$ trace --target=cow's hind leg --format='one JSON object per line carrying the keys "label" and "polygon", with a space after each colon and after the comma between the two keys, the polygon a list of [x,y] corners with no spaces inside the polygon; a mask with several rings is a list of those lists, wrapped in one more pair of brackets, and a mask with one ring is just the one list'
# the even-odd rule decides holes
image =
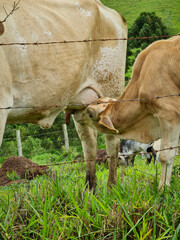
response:
{"label": "cow's hind leg", "polygon": [[86,125],[81,124],[79,123],[74,119],[75,126],[81,141],[83,149],[85,161],[86,163],[86,183],[90,190],[95,189],[96,185],[96,174],[95,167],[96,163],[97,147],[97,132]]}
{"label": "cow's hind leg", "polygon": [[112,135],[105,135],[106,149],[108,155],[110,159],[109,164],[109,169],[108,186],[110,187],[113,185],[111,184],[116,184],[117,174],[117,164],[118,152],[120,140]]}
{"label": "cow's hind leg", "polygon": [[[159,115],[159,119],[161,130],[162,137],[161,140],[161,149],[160,156],[161,168],[162,166],[161,178],[159,186],[160,189],[164,184],[170,186],[170,183],[172,170],[174,158],[176,152],[176,148],[178,144],[178,142],[180,131],[180,120],[178,115],[175,111],[173,112],[169,112],[168,116],[167,117],[167,112],[163,114]],[[163,150],[163,149],[171,148],[168,150]]]}

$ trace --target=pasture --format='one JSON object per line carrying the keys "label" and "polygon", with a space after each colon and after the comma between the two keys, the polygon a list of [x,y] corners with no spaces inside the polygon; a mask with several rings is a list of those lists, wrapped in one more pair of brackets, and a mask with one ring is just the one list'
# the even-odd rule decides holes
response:
{"label": "pasture", "polygon": [[142,12],[155,12],[157,16],[159,16],[160,17],[167,28],[169,33],[171,34],[175,34],[179,33],[179,26],[180,16],[179,12],[180,0],[171,1],[167,0],[149,0],[151,1],[143,0],[125,0],[127,1],[119,0],[102,0],[103,4],[104,4],[109,7],[114,9],[120,13],[124,16],[127,22],[129,28],[137,18],[140,14]]}
{"label": "pasture", "polygon": [[[14,184],[4,187],[0,187],[0,239],[42,239],[44,240],[57,239],[136,239],[140,240],[151,239],[157,240],[164,239],[169,239],[178,240],[180,216],[180,183],[178,162],[180,157],[176,157],[174,164],[172,180],[170,188],[166,187],[161,192],[157,189],[159,180],[160,168],[160,163],[147,165],[146,161],[137,156],[135,162],[135,168],[120,166],[118,169],[118,176],[117,185],[112,188],[112,191],[107,194],[107,186],[108,168],[104,165],[96,165],[97,177],[97,188],[94,194],[85,189],[84,183],[85,175],[85,163],[67,164],[51,168],[47,176],[43,176],[35,179],[24,184]],[[54,163],[68,161],[72,161],[77,153],[75,149],[70,149],[69,153],[63,151],[58,155],[48,154],[36,155],[32,160],[40,164]]]}

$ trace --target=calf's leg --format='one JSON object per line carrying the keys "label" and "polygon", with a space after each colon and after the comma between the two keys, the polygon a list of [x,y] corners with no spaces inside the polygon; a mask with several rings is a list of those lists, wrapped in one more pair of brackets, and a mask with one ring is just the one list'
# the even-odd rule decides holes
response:
{"label": "calf's leg", "polygon": [[171,148],[173,149],[162,151],[161,150],[160,155],[161,169],[162,167],[161,174],[161,179],[159,184],[159,188],[160,188],[165,184],[169,186],[170,186],[170,183],[172,170],[174,158],[176,152],[176,148],[178,144],[178,142],[180,131],[180,120],[178,115],[175,111],[173,112],[168,111],[168,117],[167,114],[167,110],[163,115],[163,113],[159,116],[159,120],[161,129],[161,136],[162,134],[161,143],[161,149]]}

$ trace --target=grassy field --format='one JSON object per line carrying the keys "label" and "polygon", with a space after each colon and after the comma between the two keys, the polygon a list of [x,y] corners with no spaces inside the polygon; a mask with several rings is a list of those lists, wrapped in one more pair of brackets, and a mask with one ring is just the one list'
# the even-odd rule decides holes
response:
{"label": "grassy field", "polygon": [[120,13],[125,17],[128,24],[128,29],[140,14],[142,12],[155,12],[157,16],[161,17],[162,20],[164,25],[168,28],[168,32],[171,34],[176,34],[180,32],[180,0],[171,0],[173,1],[165,0],[101,0],[101,2],[107,6],[116,10]]}
{"label": "grassy field", "polygon": [[[103,165],[97,165],[97,188],[94,196],[91,192],[85,191],[84,181],[85,179],[85,164],[81,163],[64,165],[51,169],[49,176],[40,177],[32,181],[19,185],[15,184],[7,187],[0,187],[0,239],[31,240],[31,239],[48,240],[72,239],[93,240],[117,240],[115,239],[126,240],[132,239],[139,240],[158,240],[165,239],[178,240],[178,236],[180,228],[180,186],[179,169],[177,165],[180,157],[176,157],[171,186],[160,191],[157,188],[159,180],[160,170],[160,164],[154,165],[152,162],[148,167],[145,161],[137,156],[134,168],[122,166],[118,168],[118,178],[117,185],[113,187],[111,192],[107,195],[107,189],[106,184],[108,176],[108,169]],[[46,163],[50,159],[57,159],[49,155],[37,156],[32,160],[41,164]],[[75,156],[71,153],[66,159],[66,161],[72,160]],[[65,161],[64,157],[59,156],[59,161]]]}

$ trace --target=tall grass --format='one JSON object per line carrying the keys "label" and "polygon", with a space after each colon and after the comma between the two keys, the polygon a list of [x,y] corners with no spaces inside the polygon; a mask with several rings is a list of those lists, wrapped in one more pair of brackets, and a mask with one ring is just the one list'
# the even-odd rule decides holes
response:
{"label": "tall grass", "polygon": [[[134,168],[130,167],[120,167],[118,170],[118,178],[117,185],[107,194],[107,183],[108,169],[104,166],[97,165],[97,187],[95,195],[85,189],[84,183],[85,175],[85,163],[80,163],[69,165],[64,165],[51,170],[50,176],[44,176],[36,179],[25,184],[15,185],[0,188],[0,239],[41,239],[45,240],[56,239],[113,239],[135,239],[140,240],[151,239],[155,240],[166,239],[171,239],[178,240],[180,216],[180,180],[178,176],[179,170],[174,171],[170,188],[166,188],[161,191],[157,188],[159,180],[160,166],[158,162],[156,166],[152,164],[148,165],[138,157]],[[176,158],[175,165],[178,166],[178,158]]]}

